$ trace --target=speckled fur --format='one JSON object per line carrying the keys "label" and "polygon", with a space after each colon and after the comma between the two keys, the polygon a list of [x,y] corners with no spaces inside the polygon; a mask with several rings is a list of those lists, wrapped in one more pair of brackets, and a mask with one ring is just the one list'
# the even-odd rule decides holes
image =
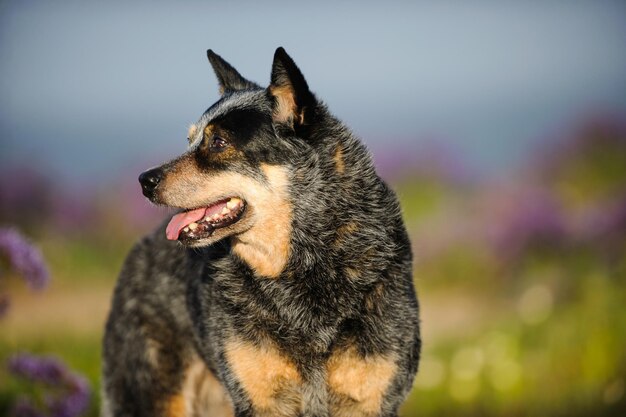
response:
{"label": "speckled fur", "polygon": [[[103,416],[218,416],[233,413],[237,416],[394,416],[411,388],[418,364],[420,348],[418,309],[412,277],[411,249],[395,193],[377,176],[367,149],[310,91],[298,69],[281,47],[275,52],[271,87],[265,90],[246,80],[217,55],[208,53],[224,96],[196,122],[188,152],[163,166],[166,174],[183,158],[193,158],[199,172],[212,173],[226,170],[264,182],[262,165],[284,167],[288,175],[288,198],[291,209],[289,255],[282,272],[272,279],[260,276],[231,250],[236,232],[208,246],[192,249],[165,239],[164,226],[141,240],[129,254],[117,283],[104,339],[103,394]],[[202,163],[203,128],[214,121],[227,119],[243,109],[251,113],[254,121],[240,121],[233,129],[238,156],[227,163]],[[233,410],[224,412],[199,399],[203,392],[189,393],[188,371],[199,358],[222,385]],[[294,117],[276,116],[279,102],[272,94],[272,87],[293,92]]]}

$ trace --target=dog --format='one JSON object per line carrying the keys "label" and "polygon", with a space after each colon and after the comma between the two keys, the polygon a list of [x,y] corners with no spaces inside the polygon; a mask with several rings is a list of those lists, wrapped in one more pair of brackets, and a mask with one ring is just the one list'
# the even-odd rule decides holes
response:
{"label": "dog", "polygon": [[368,150],[310,89],[302,73],[282,47],[274,54],[269,87],[263,88],[241,76],[230,64],[209,49],[207,56],[218,79],[221,97],[189,128],[187,152],[138,176],[143,193],[151,202],[179,210],[168,222],[139,242],[128,255],[115,288],[103,344],[102,416],[216,417],[223,416],[308,416],[313,417],[394,416],[410,390],[418,367],[421,344],[416,294],[412,277],[412,253],[397,197],[376,172]]}

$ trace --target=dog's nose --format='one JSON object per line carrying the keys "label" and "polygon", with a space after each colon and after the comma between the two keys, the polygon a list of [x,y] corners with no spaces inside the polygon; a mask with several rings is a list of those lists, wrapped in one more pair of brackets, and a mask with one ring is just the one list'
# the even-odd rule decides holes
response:
{"label": "dog's nose", "polygon": [[148,198],[152,198],[155,190],[158,185],[163,177],[163,170],[159,168],[154,168],[140,174],[138,179],[141,185],[143,194]]}

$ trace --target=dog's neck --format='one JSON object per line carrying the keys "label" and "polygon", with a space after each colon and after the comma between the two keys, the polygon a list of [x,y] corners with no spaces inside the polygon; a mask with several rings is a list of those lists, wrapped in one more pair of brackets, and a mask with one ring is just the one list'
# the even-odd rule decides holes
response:
{"label": "dog's neck", "polygon": [[292,204],[288,196],[289,180],[289,173],[286,167],[263,165],[261,167],[269,185],[257,194],[252,215],[254,224],[246,231],[231,238],[232,251],[245,262],[257,276],[267,278],[277,278],[285,268],[290,256],[291,249],[292,221]]}
{"label": "dog's neck", "polygon": [[[376,206],[377,202],[369,201],[373,190],[380,181],[376,175],[367,151],[339,121],[327,115],[329,124],[335,126],[334,137],[325,137],[323,132],[312,130],[310,139],[316,148],[312,155],[301,154],[302,161],[293,161],[290,167],[278,165],[261,165],[268,182],[268,188],[256,196],[252,216],[255,222],[250,229],[231,238],[232,252],[246,263],[259,278],[277,278],[294,274],[299,275],[311,270],[320,271],[319,266],[335,269],[331,262],[344,245],[352,245],[364,224],[355,222],[353,217],[364,208]],[[368,189],[364,194],[362,186]]]}
{"label": "dog's neck", "polygon": [[254,272],[258,276],[262,278],[278,278],[285,267],[289,258],[290,249],[288,237],[275,238],[283,234],[282,227],[274,223],[270,228],[263,230],[251,230],[241,235],[232,238],[231,245],[233,252],[245,262]]}

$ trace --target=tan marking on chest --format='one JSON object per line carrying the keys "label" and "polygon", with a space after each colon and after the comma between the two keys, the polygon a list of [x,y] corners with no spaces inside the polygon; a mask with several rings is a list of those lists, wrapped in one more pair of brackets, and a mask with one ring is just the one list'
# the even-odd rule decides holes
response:
{"label": "tan marking on chest", "polygon": [[234,410],[231,400],[223,386],[198,356],[194,354],[187,368],[182,385],[178,394],[171,397],[168,401],[165,408],[167,417],[202,417],[206,416],[225,417],[234,417]]}
{"label": "tan marking on chest", "polygon": [[276,166],[262,165],[262,169],[268,179],[269,187],[260,187],[254,198],[248,200],[254,204],[254,224],[250,229],[234,238],[232,248],[234,253],[244,260],[259,276],[273,278],[277,278],[285,268],[290,254],[291,234],[292,207],[288,197],[288,181],[286,169]]}
{"label": "tan marking on chest", "polygon": [[185,397],[179,394],[170,398],[166,406],[166,413],[165,413],[167,417],[186,417],[186,410]]}
{"label": "tan marking on chest", "polygon": [[187,408],[191,411],[186,417],[214,416],[219,417],[230,417],[234,416],[234,409],[229,396],[223,386],[199,357],[196,357],[193,363],[188,368],[183,389],[183,394],[187,401]]}
{"label": "tan marking on chest", "polygon": [[380,411],[384,395],[396,371],[397,367],[393,356],[376,356],[364,357],[358,354],[355,348],[350,348],[346,350],[334,353],[327,363],[327,370],[328,384],[331,391],[331,415],[343,417],[354,416],[376,416]]}
{"label": "tan marking on chest", "polygon": [[247,342],[236,340],[231,340],[226,343],[225,354],[229,366],[250,400],[258,416],[295,416],[302,412],[302,396],[301,391],[302,379],[294,364],[277,350],[270,346],[259,347]]}

